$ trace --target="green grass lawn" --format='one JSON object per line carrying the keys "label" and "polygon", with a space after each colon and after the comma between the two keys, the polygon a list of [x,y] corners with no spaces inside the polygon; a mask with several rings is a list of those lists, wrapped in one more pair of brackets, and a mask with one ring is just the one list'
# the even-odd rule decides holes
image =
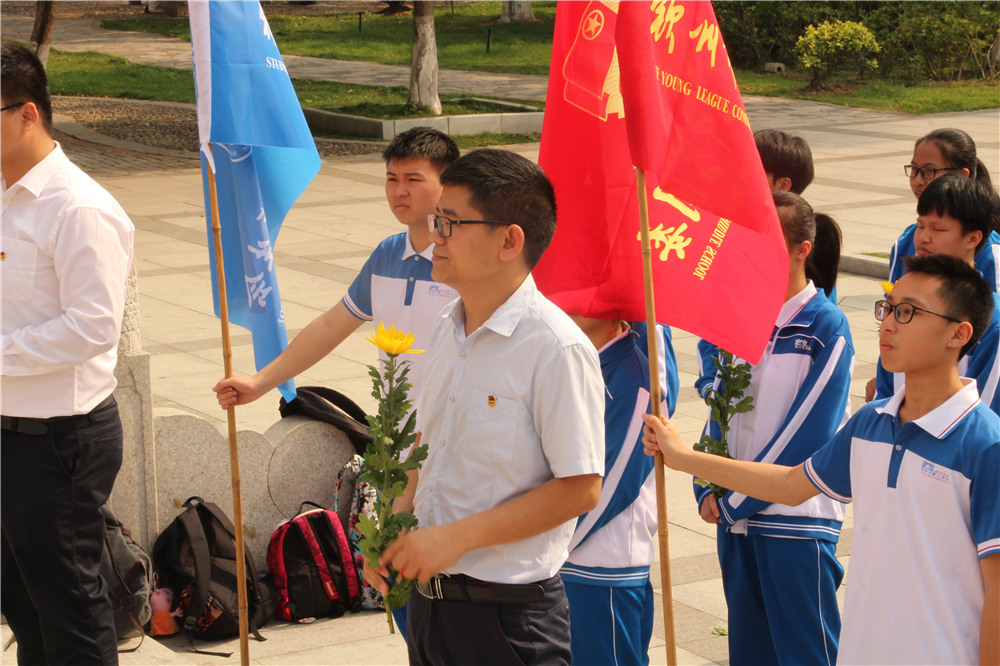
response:
{"label": "green grass lawn", "polygon": [[[435,31],[440,68],[527,74],[547,74],[551,53],[555,6],[554,2],[533,2],[536,21],[530,24],[503,25],[496,23],[501,11],[501,2],[472,2],[452,5],[444,4],[435,7]],[[364,13],[359,31],[357,13],[326,16],[302,16],[276,15],[269,18],[269,24],[282,53],[298,55],[402,65],[410,65],[413,20],[409,14],[386,16]],[[187,18],[151,18],[103,21],[102,26],[109,29],[143,31],[191,40]],[[491,30],[490,53],[485,49]]]}
{"label": "green grass lawn", "polygon": [[739,71],[735,74],[742,94],[768,96],[819,101],[845,106],[919,114],[976,110],[1000,106],[1000,87],[983,81],[943,82],[927,82],[911,85],[884,79],[874,78],[861,82],[856,81],[853,77],[844,77],[832,80],[834,91],[817,93],[807,91],[809,75],[794,73],[776,75]]}
{"label": "green grass lawn", "polygon": [[[189,70],[135,64],[116,56],[94,53],[71,53],[52,49],[47,69],[51,92],[57,95],[109,97],[195,103],[193,75]],[[384,87],[300,79],[293,79],[293,85],[303,106],[379,118],[414,117],[426,114],[407,106],[408,90],[404,87]],[[447,115],[506,111],[512,111],[492,104],[469,100],[467,95],[440,95]],[[545,104],[510,100],[541,109]]]}

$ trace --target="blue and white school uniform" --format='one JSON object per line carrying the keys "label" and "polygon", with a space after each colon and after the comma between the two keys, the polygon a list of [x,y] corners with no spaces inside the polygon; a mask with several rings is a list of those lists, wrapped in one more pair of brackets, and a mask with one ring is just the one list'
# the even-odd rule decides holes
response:
{"label": "blue and white school uniform", "polygon": [[[980,271],[992,290],[996,292],[1000,291],[1000,233],[992,230],[983,248],[976,253],[974,260],[975,267]],[[890,251],[890,281],[895,283],[905,272],[905,267],[902,258],[916,253],[914,238],[917,226],[915,222],[907,228],[894,244]]]}
{"label": "blue and white school uniform", "polygon": [[1000,418],[979,401],[974,381],[964,379],[964,387],[936,409],[917,420],[901,425],[897,414],[905,393],[901,389],[890,399],[871,402],[860,410],[826,447],[817,452],[805,464],[806,475],[827,497],[846,502],[855,501],[853,539],[839,660],[846,664],[967,664],[979,662],[979,632],[984,600],[984,586],[979,559],[1000,553],[1000,496],[996,490],[1000,473]]}
{"label": "blue and white school uniform", "polygon": [[[770,503],[732,491],[719,499],[720,518],[718,548],[729,612],[730,663],[835,663],[840,619],[835,595],[844,571],[834,555],[845,510],[840,502],[819,495],[795,507]],[[754,411],[734,416],[729,435],[729,451],[732,458],[790,466],[799,465],[830,440],[850,415],[849,394],[855,352],[845,315],[810,283],[783,305],[767,347],[759,363],[751,368],[751,382],[746,394],[754,398]],[[695,485],[698,504],[711,492],[708,487]],[[706,427],[718,438],[718,426],[710,420]]]}
{"label": "blue and white school uniform", "polygon": [[[994,304],[991,323],[975,346],[971,349],[959,360],[958,368],[960,376],[975,379],[981,401],[1000,416],[1000,391],[997,386],[1000,382],[1000,296],[994,291],[993,296]],[[877,363],[876,386],[876,400],[890,397],[904,386],[906,376],[902,373],[890,373],[884,369],[880,358]]]}
{"label": "blue and white school uniform", "polygon": [[[385,238],[374,250],[349,288],[342,301],[350,313],[360,320],[381,323],[387,328],[394,325],[400,330],[414,332],[414,349],[428,349],[431,327],[443,307],[459,296],[457,291],[431,278],[433,243],[421,253],[414,251],[408,231]],[[409,396],[414,405],[422,387],[427,354],[417,354],[406,357],[411,366],[408,378],[412,386]],[[400,633],[406,638],[406,606],[393,610]],[[379,355],[383,360],[388,357],[379,349]]]}
{"label": "blue and white school uniform", "polygon": [[[621,664],[648,664],[648,651],[653,627],[654,597],[648,569],[654,559],[657,524],[654,458],[643,453],[641,416],[650,411],[649,366],[642,338],[635,331],[627,331],[606,345],[599,353],[605,388],[605,472],[598,506],[579,518],[570,546],[570,556],[560,572],[571,608],[571,646],[574,664],[616,665]],[[668,328],[658,326],[663,388],[667,404],[675,404],[678,379]]]}
{"label": "blue and white school uniform", "polygon": [[[385,238],[376,248],[366,262],[343,298],[343,303],[351,314],[360,320],[381,323],[387,328],[393,325],[400,330],[414,332],[414,349],[428,349],[431,327],[442,307],[458,297],[457,291],[432,279],[432,244],[421,253],[414,252],[408,231]],[[409,356],[410,368],[409,379],[414,388],[410,397],[415,400],[422,386],[427,354]],[[384,352],[380,351],[380,358],[386,358]]]}

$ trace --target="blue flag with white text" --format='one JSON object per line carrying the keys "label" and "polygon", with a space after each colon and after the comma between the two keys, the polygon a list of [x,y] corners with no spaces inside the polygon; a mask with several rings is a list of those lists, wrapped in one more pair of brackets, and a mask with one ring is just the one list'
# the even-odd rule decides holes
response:
{"label": "blue flag with white text", "polygon": [[[265,16],[257,0],[189,0],[189,6],[203,174],[214,301],[217,317],[220,312],[211,225],[211,212],[207,170],[214,167],[221,229],[229,320],[251,331],[257,370],[263,368],[286,348],[287,337],[274,263],[275,242],[285,215],[319,171],[321,160]],[[295,396],[294,384],[292,380],[278,387],[287,400]]]}

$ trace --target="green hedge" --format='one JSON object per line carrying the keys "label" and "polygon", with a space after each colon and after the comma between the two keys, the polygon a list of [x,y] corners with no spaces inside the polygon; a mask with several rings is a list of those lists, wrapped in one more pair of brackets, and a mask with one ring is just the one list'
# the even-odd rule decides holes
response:
{"label": "green hedge", "polygon": [[761,70],[765,62],[782,62],[789,66],[797,62],[795,46],[808,27],[824,22],[851,21],[861,23],[873,33],[881,48],[878,57],[878,70],[885,76],[912,81],[928,79],[950,81],[968,78],[994,79],[997,74],[996,66],[989,63],[989,50],[1000,29],[1000,13],[996,2],[878,1],[841,2],[741,2],[728,0],[715,2],[714,6],[732,62],[738,68]]}

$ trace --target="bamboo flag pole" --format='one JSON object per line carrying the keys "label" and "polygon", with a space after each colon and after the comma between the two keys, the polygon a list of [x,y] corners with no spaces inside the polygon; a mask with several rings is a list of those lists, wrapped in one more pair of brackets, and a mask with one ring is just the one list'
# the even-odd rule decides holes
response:
{"label": "bamboo flag pole", "polygon": [[[658,418],[661,414],[661,400],[655,308],[652,271],[651,249],[644,169],[636,168],[640,222],[641,254],[642,254],[647,327],[648,355],[650,362],[650,389],[652,414]],[[665,489],[665,477],[663,455],[658,452],[655,457],[655,477],[657,504],[659,550],[666,653],[668,666],[677,666],[677,656],[673,609]]]}
{"label": "bamboo flag pole", "polygon": [[[232,493],[233,497],[236,555],[236,567],[241,665],[249,666],[248,619],[248,611],[241,494],[241,487],[235,413],[235,405],[231,405],[227,410]],[[221,232],[215,175],[210,163],[207,170],[208,176],[215,261],[219,301],[225,378],[233,376],[232,365],[232,358]],[[209,144],[210,156],[213,145]]]}

